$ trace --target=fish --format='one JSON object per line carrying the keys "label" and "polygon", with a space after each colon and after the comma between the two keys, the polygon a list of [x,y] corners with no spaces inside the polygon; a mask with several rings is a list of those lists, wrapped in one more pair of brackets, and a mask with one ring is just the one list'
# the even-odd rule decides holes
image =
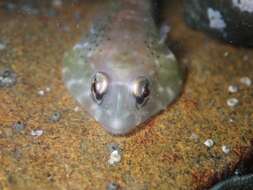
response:
{"label": "fish", "polygon": [[168,107],[180,94],[183,84],[183,72],[174,55],[166,45],[163,38],[160,37],[160,33],[154,14],[155,8],[154,1],[150,0],[107,0],[95,17],[88,31],[80,41],[74,45],[72,49],[66,52],[62,71],[64,83],[69,92],[86,111],[112,135],[125,135],[132,132],[142,124]]}

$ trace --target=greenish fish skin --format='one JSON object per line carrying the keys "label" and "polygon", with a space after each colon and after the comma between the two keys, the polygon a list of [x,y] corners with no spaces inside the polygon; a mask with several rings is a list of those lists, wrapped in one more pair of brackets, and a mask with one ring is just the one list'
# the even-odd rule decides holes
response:
{"label": "greenish fish skin", "polygon": [[[182,88],[183,82],[183,75],[175,57],[171,51],[160,40],[159,31],[157,28],[153,14],[154,7],[151,0],[123,0],[119,1],[113,0],[107,0],[103,9],[94,20],[87,35],[68,52],[66,54],[64,58],[63,77],[66,87],[83,108],[89,112],[109,133],[116,135],[123,135],[132,131],[142,123],[146,121],[151,117],[166,109],[168,105],[178,97]],[[100,103],[94,101],[92,90],[93,81],[96,73],[103,73],[108,79],[108,85]],[[145,104],[139,105],[140,100],[134,96],[135,81],[141,78],[145,80],[146,97]],[[138,87],[144,82],[142,81],[136,86]]]}

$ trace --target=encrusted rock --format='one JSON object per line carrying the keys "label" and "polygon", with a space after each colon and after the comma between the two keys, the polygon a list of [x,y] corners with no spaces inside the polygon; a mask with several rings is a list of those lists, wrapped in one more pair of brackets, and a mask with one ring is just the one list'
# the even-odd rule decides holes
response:
{"label": "encrusted rock", "polygon": [[187,23],[194,28],[203,30],[217,37],[221,38],[230,43],[248,46],[253,46],[253,40],[252,36],[253,30],[253,0],[191,0],[185,0],[185,18]]}
{"label": "encrusted rock", "polygon": [[16,78],[17,80],[16,74],[12,69],[8,68],[3,68],[5,69],[1,69],[0,72],[0,88],[3,87],[10,87],[16,84]]}

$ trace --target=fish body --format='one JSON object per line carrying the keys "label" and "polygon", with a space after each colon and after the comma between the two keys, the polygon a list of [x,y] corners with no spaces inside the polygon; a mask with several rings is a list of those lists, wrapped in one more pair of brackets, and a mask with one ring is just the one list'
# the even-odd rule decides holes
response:
{"label": "fish body", "polygon": [[116,135],[122,135],[130,132],[143,122],[163,110],[179,95],[183,81],[183,77],[180,69],[175,57],[165,44],[160,41],[159,31],[157,28],[153,14],[154,9],[152,0],[123,0],[119,1],[115,0],[107,0],[105,4],[103,11],[98,15],[92,24],[89,32],[80,42],[75,45],[73,49],[66,54],[64,59],[63,76],[65,84],[74,98],[109,132]]}

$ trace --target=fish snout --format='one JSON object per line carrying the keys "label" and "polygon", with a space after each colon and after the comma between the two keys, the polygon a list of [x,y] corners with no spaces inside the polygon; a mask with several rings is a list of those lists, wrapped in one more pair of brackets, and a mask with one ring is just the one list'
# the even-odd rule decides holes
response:
{"label": "fish snout", "polygon": [[131,131],[135,128],[137,124],[135,115],[133,114],[125,113],[127,114],[118,115],[117,113],[116,115],[111,117],[109,116],[103,120],[102,124],[107,131],[115,135],[123,135],[130,132]]}

